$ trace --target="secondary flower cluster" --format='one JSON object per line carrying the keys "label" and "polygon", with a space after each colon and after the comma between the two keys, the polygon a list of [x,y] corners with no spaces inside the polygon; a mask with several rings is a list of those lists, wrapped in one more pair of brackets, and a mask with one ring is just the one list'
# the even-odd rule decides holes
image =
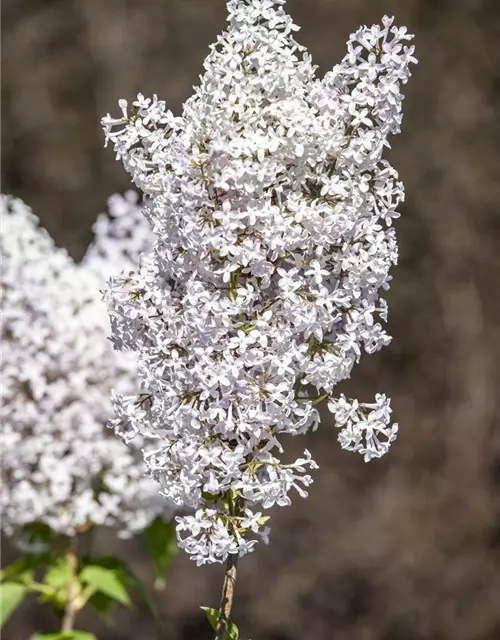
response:
{"label": "secondary flower cluster", "polygon": [[318,425],[317,403],[325,398],[339,428],[339,441],[344,448],[361,453],[366,460],[384,455],[396,437],[397,425],[391,424],[389,400],[380,394],[373,405],[331,396],[336,384],[349,377],[363,350],[371,354],[391,341],[381,324],[387,320],[387,305],[378,292],[389,287],[389,269],[397,260],[397,244],[392,224],[404,194],[396,172],[382,156],[389,134],[398,133],[402,117],[401,85],[410,77],[409,64],[415,61],[406,29],[393,26],[393,18],[384,17],[381,26],[363,27],[350,37],[345,58],[320,81],[307,51],[292,38],[297,28],[282,8],[283,0],[230,0],[228,29],[211,48],[200,85],[184,106],[182,117],[175,117],[157,97],[138,96],[131,106],[121,99],[122,117],[102,119],[105,134],[137,186],[151,199],[148,216],[154,232],[154,247],[136,272],[109,280],[107,294],[115,348],[138,352],[142,395],[137,399],[115,392],[116,417],[111,426],[128,443],[137,436],[157,438],[157,447],[144,453],[148,468],[161,485],[163,494],[179,506],[195,508],[195,515],[177,518],[179,543],[198,563],[223,561],[229,553],[244,554],[269,533],[260,509],[289,504],[292,486],[304,497],[316,465],[309,455],[286,465],[279,436],[302,434]]}
{"label": "secondary flower cluster", "polygon": [[[150,245],[150,230],[132,193],[124,198],[114,195],[109,204],[110,216],[101,215],[96,228],[97,236],[82,264],[76,264],[63,249],[57,248],[46,231],[38,226],[38,220],[20,200],[1,195],[2,215],[0,241],[2,264],[1,280],[2,308],[1,362],[2,473],[1,510],[2,527],[11,534],[23,526],[36,521],[48,524],[54,531],[70,535],[92,524],[115,527],[124,535],[141,529],[160,512],[167,512],[165,501],[159,497],[157,484],[146,477],[141,452],[123,446],[105,426],[113,411],[110,396],[112,385],[128,393],[135,388],[136,365],[129,355],[114,352],[108,340],[109,322],[100,292],[104,281],[117,267],[137,265],[140,253]],[[125,230],[133,232],[128,238]]]}

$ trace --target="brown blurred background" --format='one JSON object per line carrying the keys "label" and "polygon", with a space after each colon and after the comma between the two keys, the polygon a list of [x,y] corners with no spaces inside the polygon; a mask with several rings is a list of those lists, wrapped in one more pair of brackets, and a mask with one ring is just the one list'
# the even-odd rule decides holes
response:
{"label": "brown blurred background", "polygon": [[[500,640],[500,433],[499,429],[500,347],[500,0],[289,0],[287,7],[303,30],[298,34],[324,73],[341,57],[348,34],[360,25],[377,22],[384,13],[393,14],[414,33],[419,63],[408,86],[402,135],[394,139],[390,157],[406,184],[407,200],[397,225],[402,255],[389,297],[392,347],[364,361],[355,371],[355,379],[341,389],[368,399],[381,390],[392,396],[400,437],[387,458],[365,465],[362,459],[340,450],[328,415],[319,432],[288,443],[297,453],[308,447],[320,465],[308,500],[296,499],[292,507],[273,510],[272,542],[241,562],[234,616],[245,640]],[[103,149],[99,118],[108,111],[117,113],[117,98],[157,92],[177,114],[198,78],[208,45],[225,25],[225,0],[3,0],[2,190],[26,199],[58,242],[80,258],[91,235],[90,226],[110,193],[128,188],[127,176],[110,149]],[[164,640],[210,639],[211,634],[198,605],[218,606],[222,567],[198,568],[180,553],[170,571],[166,591],[154,596],[162,612]],[[79,626],[96,631],[100,640],[153,640],[156,629],[146,613],[138,608],[120,613],[112,629],[90,616],[83,616]],[[56,630],[55,620],[38,605],[29,603],[10,620],[4,640],[25,640],[32,632]],[[101,548],[130,559],[143,578],[152,577],[137,546],[102,535]]]}

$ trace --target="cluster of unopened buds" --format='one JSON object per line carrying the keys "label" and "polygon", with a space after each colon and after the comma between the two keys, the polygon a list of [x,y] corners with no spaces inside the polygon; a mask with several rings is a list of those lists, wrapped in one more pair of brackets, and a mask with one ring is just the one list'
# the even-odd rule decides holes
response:
{"label": "cluster of unopened buds", "polygon": [[151,231],[142,213],[137,194],[130,192],[123,197],[116,195],[109,199],[109,213],[100,216],[95,226],[95,239],[81,263],[75,263],[65,250],[58,248],[28,207],[18,199],[1,195],[1,222],[0,245],[2,267],[0,283],[2,301],[1,368],[2,468],[1,527],[10,535],[33,523],[44,523],[57,533],[72,536],[94,524],[116,528],[121,535],[129,535],[144,528],[160,513],[169,514],[168,504],[158,496],[157,484],[148,477],[140,450],[125,447],[105,426],[112,414],[111,391],[113,385],[124,393],[133,393],[137,374],[135,360],[130,355],[114,352],[108,339],[109,321],[100,291],[109,274],[137,267],[141,253],[151,245]]}
{"label": "cluster of unopened buds", "polygon": [[387,320],[387,304],[379,293],[389,287],[389,272],[399,256],[393,223],[404,194],[395,169],[382,157],[389,135],[399,133],[402,116],[401,86],[410,78],[409,65],[415,61],[406,29],[394,26],[392,18],[384,17],[380,26],[362,27],[348,38],[346,57],[320,80],[308,52],[293,39],[296,27],[279,0],[230,0],[228,28],[211,48],[200,84],[177,118],[160,99],[140,96],[130,105],[121,99],[122,116],[103,118],[104,132],[135,184],[148,198],[147,216],[154,233],[153,247],[135,271],[110,279],[105,292],[112,324],[112,340],[116,349],[135,351],[139,360],[140,396],[114,392],[115,418],[110,426],[129,444],[139,437],[157,442],[143,451],[149,472],[161,485],[162,494],[175,505],[195,509],[194,515],[177,517],[178,543],[199,563],[224,561],[231,554],[243,555],[268,536],[264,509],[290,504],[292,488],[305,497],[316,465],[307,450],[297,461],[286,464],[280,436],[303,434],[319,425],[318,402],[325,400],[334,417],[341,447],[361,454],[367,462],[385,454],[396,437],[397,425],[391,423],[390,400],[380,393],[368,404],[333,395],[336,385],[350,376],[363,351],[370,355],[391,342],[382,324]]}

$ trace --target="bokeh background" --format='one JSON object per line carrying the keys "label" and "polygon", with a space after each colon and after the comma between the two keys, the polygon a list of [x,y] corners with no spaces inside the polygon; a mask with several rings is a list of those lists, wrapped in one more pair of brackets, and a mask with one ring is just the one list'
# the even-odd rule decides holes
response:
{"label": "bokeh background", "polygon": [[[407,198],[398,227],[401,257],[389,296],[392,347],[360,363],[353,380],[339,389],[367,399],[382,391],[391,395],[401,434],[387,458],[365,465],[361,458],[340,450],[328,414],[319,432],[287,443],[293,451],[308,447],[320,465],[308,500],[296,499],[292,507],[273,510],[272,541],[241,562],[234,615],[245,640],[499,640],[500,632],[500,146],[500,0],[289,0],[288,8],[302,28],[297,38],[308,47],[323,73],[342,56],[348,34],[361,24],[371,24],[388,12],[414,33],[419,63],[408,86],[402,135],[394,139],[390,157],[406,185]],[[208,46],[225,25],[225,0],[3,0],[2,131],[2,191],[19,196],[29,203],[58,242],[79,259],[91,236],[91,225],[110,193],[129,188],[128,178],[110,149],[103,149],[99,117],[117,110],[117,98],[157,92],[177,114],[197,81]],[[162,640],[209,639],[211,633],[198,605],[218,606],[222,567],[199,568],[178,553],[168,576],[166,591],[153,595],[162,613]],[[84,615],[78,627],[96,631],[100,640],[149,640],[158,637],[149,615],[137,608],[120,612],[113,628]],[[25,640],[35,631],[57,630],[55,618],[30,601],[10,619],[3,640]],[[138,546],[101,535],[100,547],[130,560],[139,574],[149,580],[149,570]],[[13,549],[5,542],[4,558],[10,557]]]}

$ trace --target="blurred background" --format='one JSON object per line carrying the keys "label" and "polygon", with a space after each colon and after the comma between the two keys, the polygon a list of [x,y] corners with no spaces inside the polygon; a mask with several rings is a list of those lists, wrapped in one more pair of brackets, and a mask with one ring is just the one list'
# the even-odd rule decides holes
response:
{"label": "blurred background", "polygon": [[[359,364],[352,381],[338,389],[369,400],[378,391],[390,394],[401,434],[387,458],[365,465],[360,457],[341,451],[328,413],[319,431],[286,444],[299,454],[307,446],[320,465],[308,500],[297,498],[292,507],[273,510],[271,543],[240,562],[234,616],[245,640],[498,640],[500,636],[500,293],[500,0],[289,0],[288,9],[302,29],[298,35],[324,73],[343,55],[348,34],[362,24],[372,24],[388,12],[414,33],[419,63],[408,86],[402,135],[394,139],[390,157],[406,186],[407,200],[398,223],[401,257],[389,295],[391,347]],[[59,243],[80,259],[91,237],[91,225],[109,194],[129,188],[128,178],[110,149],[104,149],[99,120],[106,112],[117,113],[117,98],[156,93],[177,113],[197,81],[208,46],[225,26],[225,0],[3,0],[2,131],[2,191],[25,199]],[[162,616],[162,640],[199,640],[212,637],[199,605],[218,606],[222,567],[198,568],[179,552],[168,575],[166,590],[154,595]],[[156,639],[156,629],[148,614],[137,608],[120,612],[113,627],[84,614],[78,626],[96,632],[100,640]],[[57,630],[55,618],[30,601],[10,619],[2,637],[6,640],[23,640],[36,631]],[[102,534],[101,549],[131,560],[139,576],[152,579],[139,547]],[[4,558],[12,557],[12,547],[4,541]]]}

